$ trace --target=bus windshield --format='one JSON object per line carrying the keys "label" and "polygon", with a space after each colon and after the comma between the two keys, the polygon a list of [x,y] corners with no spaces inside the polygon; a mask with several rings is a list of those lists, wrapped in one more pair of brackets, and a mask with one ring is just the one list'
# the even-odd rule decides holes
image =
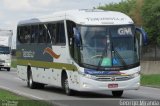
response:
{"label": "bus windshield", "polygon": [[0,47],[0,54],[10,54],[10,48],[8,47]]}
{"label": "bus windshield", "polygon": [[82,43],[80,53],[81,54],[80,59],[82,64],[87,66],[94,67],[99,67],[104,69],[116,67],[124,67],[137,64],[138,62],[139,64],[139,58],[138,41],[136,40],[135,33],[135,29],[134,25],[122,25],[116,26],[118,25],[114,26],[80,26],[78,27],[81,35],[82,41]]}

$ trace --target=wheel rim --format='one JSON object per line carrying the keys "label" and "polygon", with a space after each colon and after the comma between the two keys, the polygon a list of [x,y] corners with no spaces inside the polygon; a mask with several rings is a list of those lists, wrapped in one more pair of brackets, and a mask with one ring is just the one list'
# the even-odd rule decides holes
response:
{"label": "wheel rim", "polygon": [[29,80],[29,84],[30,88],[33,82],[32,79],[32,75],[30,75]]}
{"label": "wheel rim", "polygon": [[66,94],[69,94],[69,88],[68,79],[65,79],[65,90]]}

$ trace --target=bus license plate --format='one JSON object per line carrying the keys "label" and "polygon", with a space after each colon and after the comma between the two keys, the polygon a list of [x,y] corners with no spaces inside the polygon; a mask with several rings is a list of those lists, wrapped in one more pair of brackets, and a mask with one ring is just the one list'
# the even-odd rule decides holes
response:
{"label": "bus license plate", "polygon": [[118,84],[108,84],[108,88],[118,88]]}

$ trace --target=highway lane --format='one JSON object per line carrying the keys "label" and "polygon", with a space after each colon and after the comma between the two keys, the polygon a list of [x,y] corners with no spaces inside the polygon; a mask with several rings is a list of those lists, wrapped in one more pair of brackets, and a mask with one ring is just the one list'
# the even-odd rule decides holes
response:
{"label": "highway lane", "polygon": [[96,105],[102,106],[107,104],[111,104],[112,106],[118,104],[122,100],[126,100],[130,99],[135,100],[142,100],[146,99],[153,100],[160,100],[160,89],[145,87],[140,87],[140,89],[135,91],[125,91],[122,97],[123,98],[116,98],[112,97],[111,92],[106,92],[88,93],[85,92],[81,93],[77,92],[74,96],[68,96],[64,94],[63,90],[56,88],[52,86],[46,86],[45,89],[30,89],[26,86],[26,82],[23,81],[17,77],[16,70],[11,70],[10,72],[4,71],[0,71],[0,88],[6,89],[21,95],[35,99],[42,100],[53,100],[54,103],[60,104],[66,106],[86,106],[84,105],[91,106],[98,106]]}

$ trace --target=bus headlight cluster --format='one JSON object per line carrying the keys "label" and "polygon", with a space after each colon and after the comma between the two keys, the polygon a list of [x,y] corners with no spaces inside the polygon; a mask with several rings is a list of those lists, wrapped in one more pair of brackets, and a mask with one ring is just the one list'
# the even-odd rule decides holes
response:
{"label": "bus headlight cluster", "polygon": [[86,74],[85,77],[90,79],[94,79],[95,81],[96,77],[97,76]]}
{"label": "bus headlight cluster", "polygon": [[9,66],[12,64],[8,63],[6,64]]}
{"label": "bus headlight cluster", "polygon": [[93,75],[87,74],[84,73],[79,71],[79,74],[83,76],[84,77],[91,79],[96,79],[97,77]]}
{"label": "bus headlight cluster", "polygon": [[140,75],[140,71],[137,72],[131,75],[132,78],[138,77]]}

